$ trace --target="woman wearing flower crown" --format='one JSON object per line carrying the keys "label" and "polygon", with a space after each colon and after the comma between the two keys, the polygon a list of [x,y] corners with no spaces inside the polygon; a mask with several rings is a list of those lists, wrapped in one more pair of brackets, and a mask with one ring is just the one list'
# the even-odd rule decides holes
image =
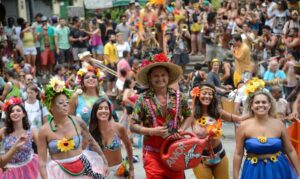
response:
{"label": "woman wearing flower crown", "polygon": [[2,110],[6,112],[5,127],[0,130],[0,140],[3,140],[4,148],[6,153],[5,157],[1,158],[0,164],[3,169],[3,172],[0,172],[0,178],[36,179],[39,175],[38,166],[38,157],[34,152],[32,146],[32,140],[37,141],[37,132],[33,130],[30,130],[30,126],[25,108],[22,104],[22,99],[13,97],[6,101],[2,107]]}
{"label": "woman wearing flower crown", "polygon": [[82,90],[82,94],[74,94],[71,100],[70,105],[70,109],[69,114],[72,115],[80,116],[86,123],[88,126],[92,107],[95,102],[99,97],[99,82],[98,80],[100,76],[100,69],[95,67],[89,66],[86,68],[81,68],[77,73],[77,79],[80,85]]}
{"label": "woman wearing flower crown", "polygon": [[[300,175],[300,164],[295,151],[290,141],[284,125],[281,121],[275,118],[275,104],[273,98],[268,91],[259,89],[254,92],[249,94],[247,101],[247,111],[251,114],[251,118],[241,123],[241,124],[237,130],[236,139],[236,147],[234,155],[233,174],[234,179],[238,179],[241,165],[244,154],[244,148],[246,151],[246,157],[241,174],[241,179],[259,179],[264,178],[273,179],[282,178],[297,179]],[[296,173],[294,169],[296,169],[297,175]]]}
{"label": "woman wearing flower crown", "polygon": [[179,138],[178,131],[183,131],[190,125],[191,119],[191,112],[186,99],[181,93],[170,88],[170,85],[178,81],[178,80],[182,74],[182,69],[178,66],[172,63],[168,62],[168,58],[164,53],[154,55],[153,59],[143,62],[141,70],[137,73],[137,82],[142,85],[149,88],[146,92],[140,95],[135,105],[131,120],[131,130],[136,133],[144,135],[143,148],[143,157],[145,170],[147,179],[154,178],[161,178],[184,179],[184,171],[174,171],[163,164],[163,162],[160,156],[160,148],[166,139],[167,136],[171,135],[176,138]]}
{"label": "woman wearing flower crown", "polygon": [[[103,179],[106,172],[107,161],[99,146],[91,136],[85,123],[82,119],[68,114],[69,106],[69,100],[72,94],[65,86],[64,82],[60,81],[56,78],[52,78],[49,85],[47,85],[45,92],[45,97],[44,102],[52,116],[48,118],[48,122],[43,125],[39,132],[38,147],[40,174],[43,179],[51,178],[55,179],[66,178],[70,179],[73,178],[86,178]],[[47,150],[50,154],[51,160],[47,163]],[[88,144],[92,151],[84,150]]]}
{"label": "woman wearing flower crown", "polygon": [[197,179],[203,179],[201,178],[209,179],[216,178],[229,179],[229,163],[225,151],[223,147],[220,139],[222,135],[222,124],[221,120],[225,120],[231,122],[235,122],[243,120],[248,117],[239,117],[235,115],[229,113],[219,108],[218,100],[216,96],[216,92],[215,87],[209,84],[203,83],[200,86],[196,87],[195,86],[191,92],[191,96],[193,97],[193,115],[195,119],[192,124],[193,131],[198,137],[202,139],[207,138],[207,143],[205,148],[202,154],[202,162],[198,166],[193,169],[195,175]]}
{"label": "woman wearing flower crown", "polygon": [[[123,179],[129,176],[130,179],[134,178],[133,157],[132,146],[127,134],[127,130],[120,124],[115,122],[112,119],[112,107],[109,101],[104,98],[99,98],[93,106],[91,114],[91,119],[89,127],[90,132],[95,139],[101,147],[108,161],[109,171],[109,175],[105,178],[110,179]],[[127,152],[128,160],[123,161],[122,157],[121,148],[121,142],[124,144]]]}

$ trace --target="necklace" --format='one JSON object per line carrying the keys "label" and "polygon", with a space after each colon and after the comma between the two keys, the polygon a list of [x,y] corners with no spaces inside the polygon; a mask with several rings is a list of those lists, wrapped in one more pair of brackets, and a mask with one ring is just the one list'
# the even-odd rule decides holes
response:
{"label": "necklace", "polygon": [[49,115],[48,118],[50,128],[52,132],[56,132],[57,130],[58,126],[56,123],[54,127],[53,128],[52,124],[54,117]]}

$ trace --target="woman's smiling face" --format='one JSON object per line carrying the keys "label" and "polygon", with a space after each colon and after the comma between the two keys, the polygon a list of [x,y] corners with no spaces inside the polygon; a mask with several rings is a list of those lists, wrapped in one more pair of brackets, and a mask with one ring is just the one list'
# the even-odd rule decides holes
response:
{"label": "woman's smiling face", "polygon": [[110,115],[110,111],[108,103],[105,101],[106,102],[102,102],[101,105],[100,103],[96,114],[98,119],[98,120],[103,121],[107,120],[108,122]]}

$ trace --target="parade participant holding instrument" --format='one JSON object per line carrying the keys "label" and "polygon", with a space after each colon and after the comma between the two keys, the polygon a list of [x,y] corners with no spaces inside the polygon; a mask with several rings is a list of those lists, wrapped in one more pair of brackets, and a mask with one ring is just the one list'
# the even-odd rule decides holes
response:
{"label": "parade participant holding instrument", "polygon": [[5,127],[0,130],[0,139],[3,143],[5,152],[5,155],[0,157],[0,164],[1,168],[5,168],[3,173],[0,169],[0,178],[7,178],[30,179],[35,179],[39,176],[38,165],[38,156],[34,152],[32,146],[32,140],[37,141],[37,133],[35,130],[31,130],[26,111],[22,104],[22,100],[19,98],[12,97],[4,103],[1,110],[6,112]]}
{"label": "parade participant holding instrument", "polygon": [[[48,118],[48,122],[43,125],[39,132],[38,139],[39,137],[38,143],[39,165],[41,176],[44,179],[50,178],[54,179],[65,178],[84,178],[103,179],[107,168],[107,161],[99,146],[90,134],[87,126],[83,120],[77,117],[68,115],[69,104],[69,100],[72,94],[65,86],[64,82],[60,81],[56,78],[52,78],[46,88],[45,93],[46,98],[44,101],[52,116]],[[47,148],[49,151],[51,159],[48,163],[47,161]],[[94,151],[84,150],[88,144],[90,149]]]}
{"label": "parade participant holding instrument", "polygon": [[[269,178],[267,179],[283,178],[296,179],[300,176],[300,164],[296,152],[291,143],[284,125],[281,121],[275,118],[275,104],[273,99],[269,92],[259,87],[254,87],[251,93],[248,94],[247,105],[247,110],[252,116],[251,118],[241,123],[241,124],[237,130],[236,141],[236,146],[233,163],[233,178],[238,179],[241,165],[244,154],[244,147],[247,153],[241,173],[241,178],[244,179]],[[296,169],[298,176],[296,174],[294,168]]]}
{"label": "parade participant holding instrument", "polygon": [[186,99],[179,91],[175,91],[168,86],[177,81],[183,73],[180,67],[174,64],[168,62],[168,59],[165,54],[161,53],[162,54],[157,54],[149,61],[144,61],[140,70],[137,75],[137,82],[142,85],[149,88],[148,90],[139,97],[133,111],[131,122],[131,131],[137,133],[144,135],[143,148],[143,154],[144,166],[146,173],[146,178],[148,179],[152,178],[161,179],[165,178],[180,179],[184,179],[184,171],[172,171],[171,169],[164,165],[160,156],[160,148],[166,139],[166,137],[173,134],[174,139],[180,138],[178,131],[183,131],[188,127],[191,121],[191,112]]}
{"label": "parade participant holding instrument", "polygon": [[[117,123],[112,120],[112,107],[109,101],[104,98],[100,98],[94,103],[91,114],[91,121],[89,127],[90,132],[95,139],[101,147],[108,161],[109,169],[109,173],[106,179],[123,179],[128,176],[132,179],[134,178],[134,172],[133,161],[132,148],[131,143],[128,137],[126,129],[121,124]],[[124,144],[127,152],[128,160],[124,160],[122,163],[121,142]]]}
{"label": "parade participant holding instrument", "polygon": [[193,115],[194,119],[192,125],[193,132],[201,139],[207,138],[208,136],[208,141],[204,150],[202,154],[202,162],[198,166],[193,169],[195,175],[197,179],[203,179],[201,178],[210,179],[214,178],[217,179],[229,179],[229,163],[225,151],[223,147],[220,139],[222,135],[222,123],[221,119],[231,122],[237,122],[243,120],[248,117],[239,117],[233,114],[231,114],[219,108],[218,100],[216,96],[216,89],[211,85],[206,83],[202,83],[201,85],[194,87],[190,94],[193,98]]}

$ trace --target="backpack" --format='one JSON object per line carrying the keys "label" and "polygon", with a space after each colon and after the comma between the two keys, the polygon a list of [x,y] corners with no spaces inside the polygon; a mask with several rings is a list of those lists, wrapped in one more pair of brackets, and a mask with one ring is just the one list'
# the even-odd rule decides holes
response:
{"label": "backpack", "polygon": [[201,76],[199,71],[197,71],[193,73],[193,75],[190,85],[191,89],[196,86],[199,86],[203,80],[202,76]]}

